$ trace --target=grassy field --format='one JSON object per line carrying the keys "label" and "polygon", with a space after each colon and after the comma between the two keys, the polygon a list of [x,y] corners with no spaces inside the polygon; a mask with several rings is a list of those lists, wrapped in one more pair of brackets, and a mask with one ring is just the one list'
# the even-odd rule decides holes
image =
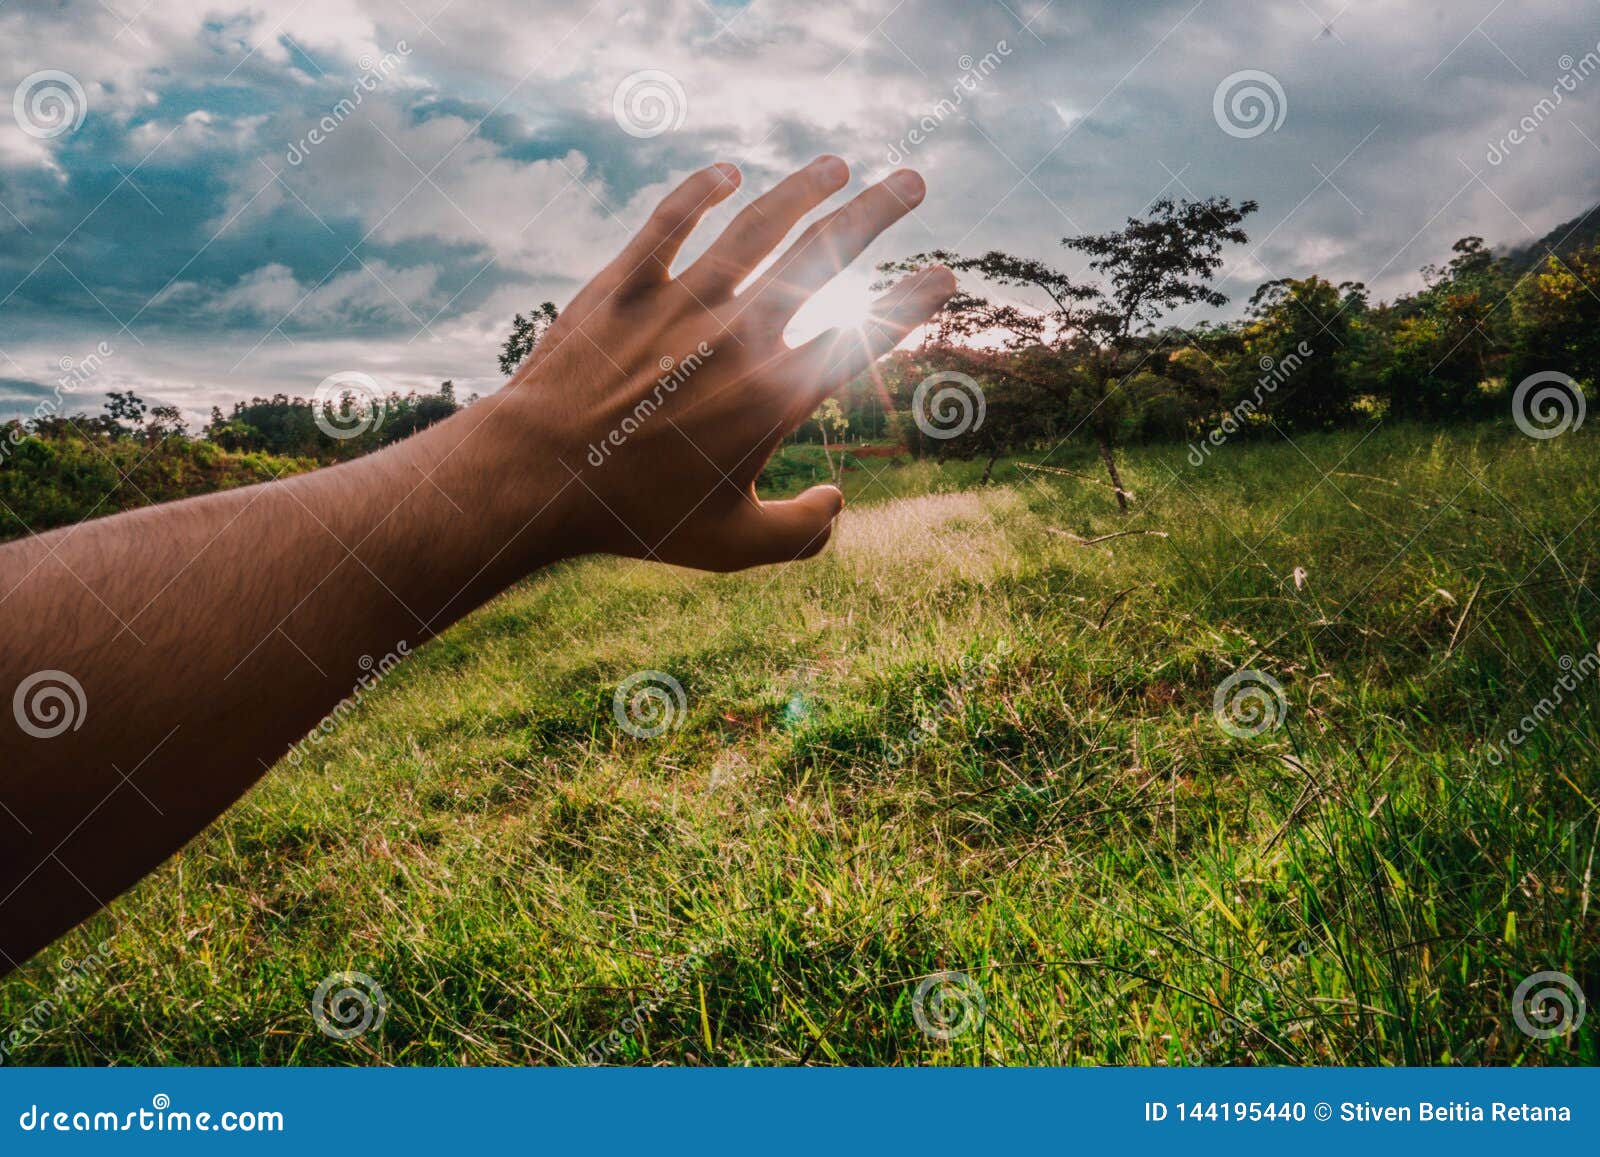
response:
{"label": "grassy field", "polygon": [[[507,593],[392,674],[298,766],[284,765],[184,855],[0,987],[0,1026],[30,1023],[12,1063],[393,1063],[980,1064],[1597,1064],[1597,1021],[1543,1041],[1516,1027],[1513,993],[1527,975],[1557,969],[1600,997],[1600,923],[1590,888],[1600,830],[1600,676],[1582,656],[1600,642],[1597,440],[1585,430],[1535,442],[1506,424],[1447,432],[1401,428],[1225,446],[1198,467],[1176,446],[1127,454],[1136,513],[1121,519],[1090,460],[1050,459],[1072,475],[1000,464],[992,486],[973,489],[982,464],[859,462],[836,543],[818,560],[781,569],[714,577],[608,559],[570,563]],[[367,974],[383,991],[383,1024],[347,1041],[319,1033],[308,1008],[319,981],[345,969]],[[648,670],[680,683],[684,707],[654,739],[631,736],[613,708],[620,682]],[[1237,710],[1215,717],[1217,688],[1239,671]]]}

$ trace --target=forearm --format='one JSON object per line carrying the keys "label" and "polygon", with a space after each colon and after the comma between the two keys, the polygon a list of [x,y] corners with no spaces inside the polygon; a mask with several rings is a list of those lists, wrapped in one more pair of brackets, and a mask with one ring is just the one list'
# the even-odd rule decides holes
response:
{"label": "forearm", "polygon": [[[809,557],[824,547],[844,497],[823,485],[781,502],[760,502],[754,484],[776,443],[833,391],[929,318],[955,289],[948,270],[928,269],[891,289],[855,331],[832,330],[790,350],[781,334],[808,296],[923,197],[921,178],[902,170],[815,222],[758,278],[750,275],[803,217],[848,181],[839,158],[822,156],[746,207],[711,247],[677,277],[668,274],[676,253],[704,213],[739,187],[738,170],[723,163],[696,172],[671,192],[613,262],[578,294],[502,392],[385,452],[289,480],[103,519],[0,548],[0,690],[17,700],[0,728],[0,868],[0,970],[13,966],[136,881],[212,820],[336,705],[381,656],[404,653],[539,565],[591,550],[724,571]],[[51,716],[51,680],[66,697]]]}
{"label": "forearm", "polygon": [[348,694],[372,661],[414,647],[530,570],[565,553],[563,489],[574,482],[527,428],[514,429],[495,397],[384,452],[304,476],[112,517],[0,547],[0,685],[7,697],[36,672],[62,671],[82,687],[84,708],[58,736],[46,702],[25,697],[0,739],[0,799],[13,814],[0,847],[0,950],[0,968],[9,967],[116,895],[201,830]]}

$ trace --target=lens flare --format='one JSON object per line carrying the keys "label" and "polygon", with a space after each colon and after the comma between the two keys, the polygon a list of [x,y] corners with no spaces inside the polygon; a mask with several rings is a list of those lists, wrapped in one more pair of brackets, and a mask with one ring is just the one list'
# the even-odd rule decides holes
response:
{"label": "lens flare", "polygon": [[839,274],[811,298],[796,314],[785,331],[785,338],[792,345],[798,345],[830,329],[858,330],[866,325],[875,295],[871,290],[872,279],[868,274],[847,270]]}

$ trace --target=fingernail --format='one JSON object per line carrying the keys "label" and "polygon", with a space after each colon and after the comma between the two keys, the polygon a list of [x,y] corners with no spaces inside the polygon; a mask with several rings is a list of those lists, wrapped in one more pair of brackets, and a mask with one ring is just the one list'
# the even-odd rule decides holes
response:
{"label": "fingernail", "polygon": [[914,204],[921,201],[926,191],[925,182],[918,172],[908,169],[903,169],[895,172],[887,179],[886,184],[890,191],[902,200]]}
{"label": "fingernail", "polygon": [[718,162],[713,166],[727,182],[737,187],[742,179],[741,173],[736,165],[726,162]]}
{"label": "fingernail", "polygon": [[843,159],[835,155],[824,155],[819,157],[813,162],[818,176],[825,181],[836,186],[841,186],[848,180],[849,174],[848,166]]}

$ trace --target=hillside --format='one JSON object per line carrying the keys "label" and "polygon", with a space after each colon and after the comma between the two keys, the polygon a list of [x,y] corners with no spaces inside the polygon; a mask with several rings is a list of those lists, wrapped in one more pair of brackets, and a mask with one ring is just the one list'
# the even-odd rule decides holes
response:
{"label": "hillside", "polygon": [[1600,202],[1578,216],[1555,227],[1537,241],[1511,246],[1504,252],[1518,273],[1541,264],[1553,250],[1559,257],[1600,245]]}

